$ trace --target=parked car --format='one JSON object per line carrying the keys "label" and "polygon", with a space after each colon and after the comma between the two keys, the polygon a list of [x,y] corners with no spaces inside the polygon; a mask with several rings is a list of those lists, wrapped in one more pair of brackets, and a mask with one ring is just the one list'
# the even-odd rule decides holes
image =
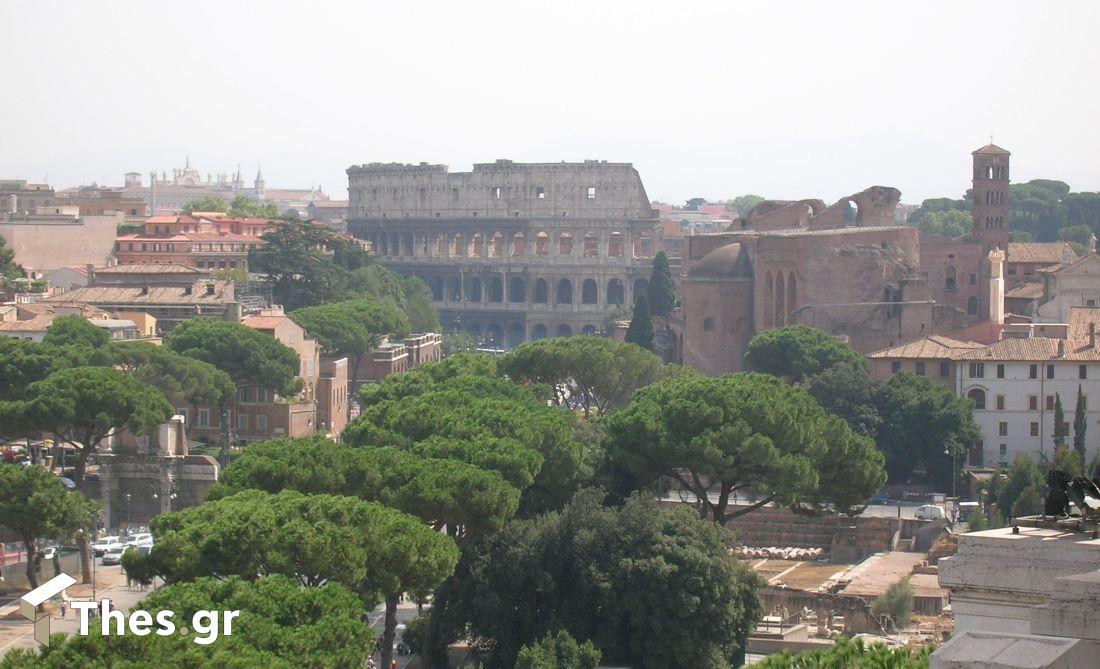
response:
{"label": "parked car", "polygon": [[881,491],[873,496],[869,503],[874,504],[878,504],[887,505],[891,503],[891,499],[889,493],[885,491]]}
{"label": "parked car", "polygon": [[112,548],[125,546],[124,545],[119,536],[105,536],[95,541],[92,546],[93,552],[96,557],[100,557],[104,555],[106,551]]}
{"label": "parked car", "polygon": [[49,546],[45,547],[40,551],[41,555],[41,559],[44,561],[52,561],[57,554],[60,547],[56,546]]}
{"label": "parked car", "polygon": [[151,534],[147,533],[139,533],[133,535],[128,538],[126,543],[131,546],[138,547],[144,547],[142,546],[151,547],[153,544],[153,538]]}
{"label": "parked car", "polygon": [[944,511],[941,507],[934,505],[923,505],[918,507],[915,513],[915,518],[919,520],[932,520],[941,519],[945,517]]}
{"label": "parked car", "polygon": [[110,548],[103,553],[102,560],[102,565],[115,565],[120,564],[123,552],[131,546],[119,545]]}

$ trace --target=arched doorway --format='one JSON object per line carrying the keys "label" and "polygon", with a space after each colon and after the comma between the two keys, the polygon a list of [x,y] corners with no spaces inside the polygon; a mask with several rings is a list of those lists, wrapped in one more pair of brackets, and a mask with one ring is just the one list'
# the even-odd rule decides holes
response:
{"label": "arched doorway", "polygon": [[608,304],[621,305],[624,303],[624,289],[621,279],[614,278],[609,280],[607,288],[607,300]]}
{"label": "arched doorway", "polygon": [[558,304],[572,304],[572,285],[570,280],[566,279],[561,279],[558,283],[557,289],[556,302]]}
{"label": "arched doorway", "polygon": [[512,276],[509,278],[508,297],[509,303],[523,303],[526,299],[526,284],[522,276]]}
{"label": "arched doorway", "polygon": [[556,332],[556,337],[568,337],[572,336],[572,331],[570,325],[562,324],[557,327]]}
{"label": "arched doorway", "polygon": [[586,279],[582,284],[582,304],[597,304],[598,300],[598,287],[596,281],[592,279]]}
{"label": "arched doorway", "polygon": [[532,340],[535,341],[548,338],[548,330],[546,324],[535,324],[532,330]]}
{"label": "arched doorway", "polygon": [[514,348],[523,344],[525,340],[525,332],[523,324],[517,321],[513,321],[509,326],[508,331],[507,348]]}
{"label": "arched doorway", "polygon": [[546,280],[542,278],[538,278],[535,282],[533,290],[532,299],[532,303],[545,304],[548,300],[548,289]]}

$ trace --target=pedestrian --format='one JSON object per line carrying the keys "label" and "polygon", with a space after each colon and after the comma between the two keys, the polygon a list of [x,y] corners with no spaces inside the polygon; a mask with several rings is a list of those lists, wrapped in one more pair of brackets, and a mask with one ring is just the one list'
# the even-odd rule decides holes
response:
{"label": "pedestrian", "polygon": [[391,669],[397,669],[397,660],[395,659],[391,659],[390,668]]}
{"label": "pedestrian", "polygon": [[66,605],[65,601],[62,601],[59,608],[60,618],[64,619],[66,615]]}

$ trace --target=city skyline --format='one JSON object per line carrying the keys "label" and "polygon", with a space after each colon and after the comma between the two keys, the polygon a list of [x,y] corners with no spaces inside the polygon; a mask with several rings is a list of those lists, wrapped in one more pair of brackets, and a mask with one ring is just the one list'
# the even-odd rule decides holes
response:
{"label": "city skyline", "polygon": [[[85,184],[122,185],[123,174],[181,167],[186,155],[204,175],[241,167],[247,179],[260,164],[272,186],[320,185],[334,199],[346,198],[346,167],[367,162],[447,163],[454,172],[503,157],[520,162],[630,161],[644,177],[651,199],[677,203],[696,195],[716,200],[750,192],[781,199],[813,195],[831,201],[874,183],[898,187],[906,204],[937,196],[962,196],[968,181],[966,154],[993,139],[1016,156],[1013,180],[1060,178],[1076,190],[1100,189],[1100,138],[1085,131],[1100,110],[1100,94],[1082,85],[1100,50],[1088,34],[1100,7],[1072,2],[1077,20],[1067,23],[1061,14],[1023,3],[928,3],[903,7],[850,3],[841,11],[806,3],[751,8],[712,3],[673,9],[654,3],[559,4],[543,9],[488,2],[476,10],[439,3],[412,9],[329,2],[305,11],[293,3],[191,3],[186,13],[148,4],[122,3],[108,14],[74,3],[14,2],[0,7],[0,23],[8,28],[0,52],[9,62],[34,62],[9,74],[9,87],[35,95],[35,104],[7,104],[0,112],[5,127],[23,129],[0,139],[0,176],[40,181],[45,175],[58,188]],[[48,37],[50,50],[34,48]]]}

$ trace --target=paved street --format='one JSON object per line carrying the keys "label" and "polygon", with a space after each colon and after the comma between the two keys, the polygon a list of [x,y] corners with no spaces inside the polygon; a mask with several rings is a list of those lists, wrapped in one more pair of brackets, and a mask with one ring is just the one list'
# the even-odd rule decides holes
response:
{"label": "paved street", "polygon": [[[385,619],[385,604],[381,604],[368,614],[368,620],[374,632],[375,638],[382,636]],[[417,617],[417,608],[414,603],[408,601],[399,605],[397,616],[399,624],[406,623]],[[395,656],[398,669],[405,669],[415,660],[413,656]],[[402,636],[399,629],[395,640],[395,644],[401,640]]]}

